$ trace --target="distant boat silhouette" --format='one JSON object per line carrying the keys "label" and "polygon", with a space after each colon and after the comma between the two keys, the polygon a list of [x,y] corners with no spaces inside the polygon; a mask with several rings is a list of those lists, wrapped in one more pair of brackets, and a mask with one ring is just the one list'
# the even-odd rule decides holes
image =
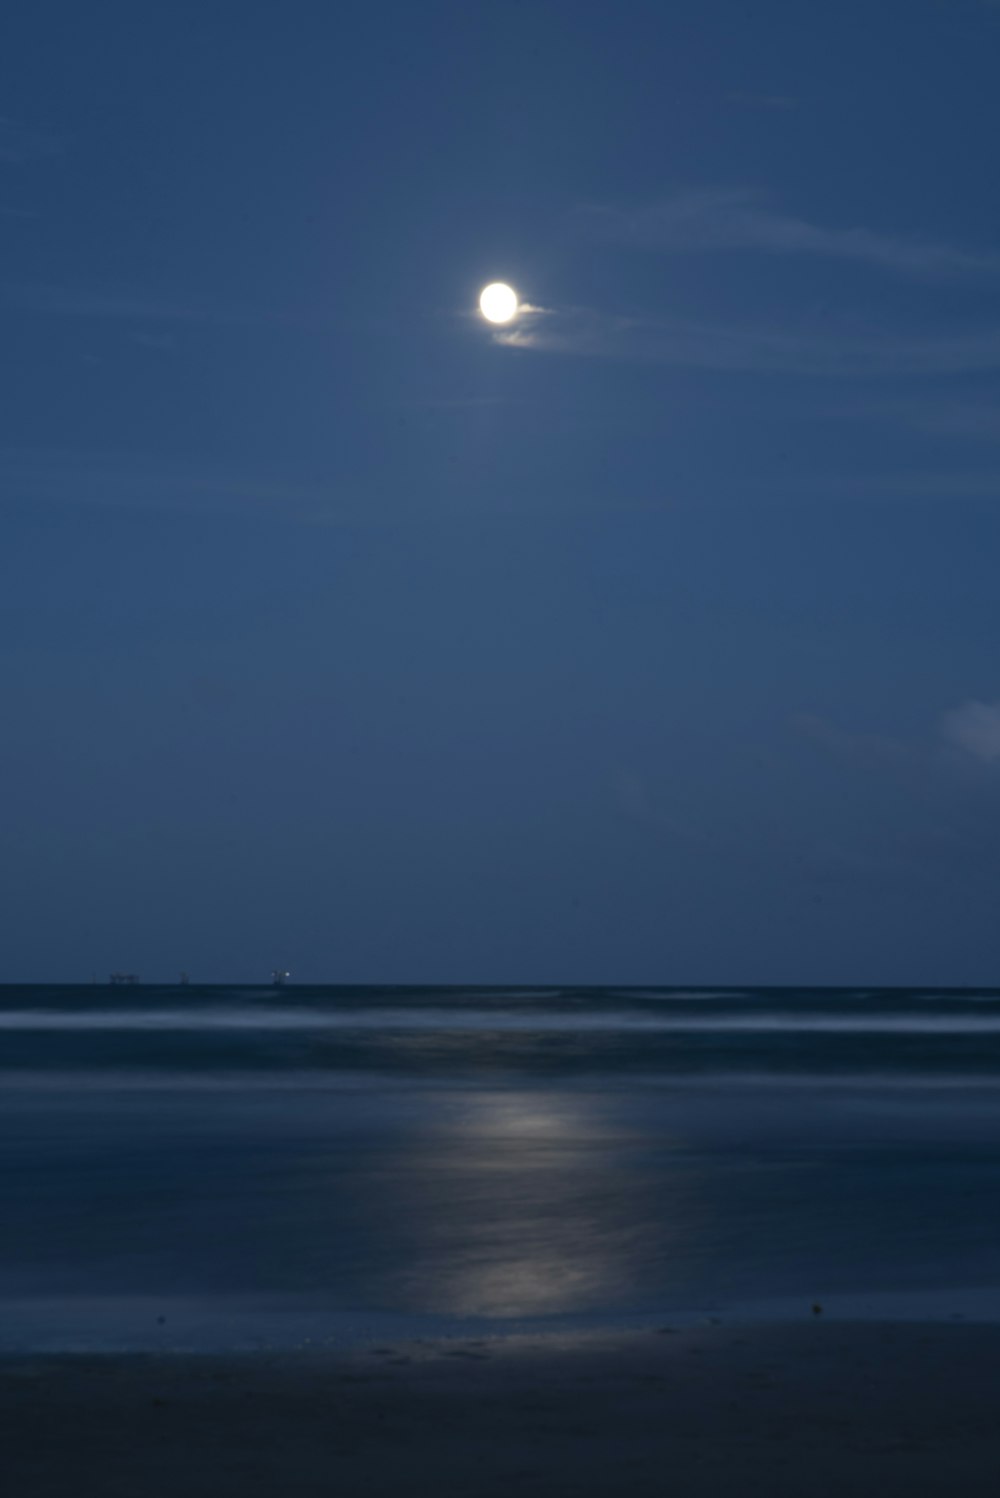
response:
{"label": "distant boat silhouette", "polygon": [[283,987],[290,976],[288,971],[276,969],[272,971],[272,985],[276,987]]}

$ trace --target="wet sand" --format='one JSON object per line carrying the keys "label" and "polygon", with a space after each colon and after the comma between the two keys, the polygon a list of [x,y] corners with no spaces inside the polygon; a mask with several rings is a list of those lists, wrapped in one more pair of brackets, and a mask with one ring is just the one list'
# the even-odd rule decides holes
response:
{"label": "wet sand", "polygon": [[343,1354],[304,1351],[293,1354],[5,1357],[0,1364],[0,1485],[16,1498],[256,1498],[260,1495],[399,1495],[418,1490],[438,1498],[491,1498],[495,1495],[739,1495],[743,1498],[856,1498],[1000,1492],[1000,1328],[980,1325],[838,1323],[818,1317],[805,1324],[757,1327],[714,1325],[691,1330],[387,1344]]}

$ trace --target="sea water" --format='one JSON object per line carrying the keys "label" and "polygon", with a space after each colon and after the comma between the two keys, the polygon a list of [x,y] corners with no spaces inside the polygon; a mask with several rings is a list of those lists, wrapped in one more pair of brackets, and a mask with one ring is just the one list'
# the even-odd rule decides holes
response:
{"label": "sea water", "polygon": [[661,1324],[760,1316],[883,1315],[1000,1318],[1000,991],[599,988],[94,987],[0,987],[0,1349],[296,1347],[425,1335]]}

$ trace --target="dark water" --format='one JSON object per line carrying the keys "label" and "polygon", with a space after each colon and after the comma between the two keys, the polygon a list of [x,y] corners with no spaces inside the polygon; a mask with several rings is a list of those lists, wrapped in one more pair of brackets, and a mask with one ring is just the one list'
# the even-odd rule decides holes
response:
{"label": "dark water", "polygon": [[255,988],[0,988],[0,1346],[280,1346],[348,1337],[772,1314],[875,1314],[1000,1315],[1000,991],[259,989]]}

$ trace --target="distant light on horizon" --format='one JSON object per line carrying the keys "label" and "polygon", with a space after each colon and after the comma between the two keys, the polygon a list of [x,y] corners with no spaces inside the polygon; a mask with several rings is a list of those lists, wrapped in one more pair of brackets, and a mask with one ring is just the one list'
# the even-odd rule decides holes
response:
{"label": "distant light on horizon", "polygon": [[519,307],[519,299],[513,288],[504,283],[491,283],[482,290],[479,300],[480,311],[489,322],[499,324],[510,322],[517,314]]}

